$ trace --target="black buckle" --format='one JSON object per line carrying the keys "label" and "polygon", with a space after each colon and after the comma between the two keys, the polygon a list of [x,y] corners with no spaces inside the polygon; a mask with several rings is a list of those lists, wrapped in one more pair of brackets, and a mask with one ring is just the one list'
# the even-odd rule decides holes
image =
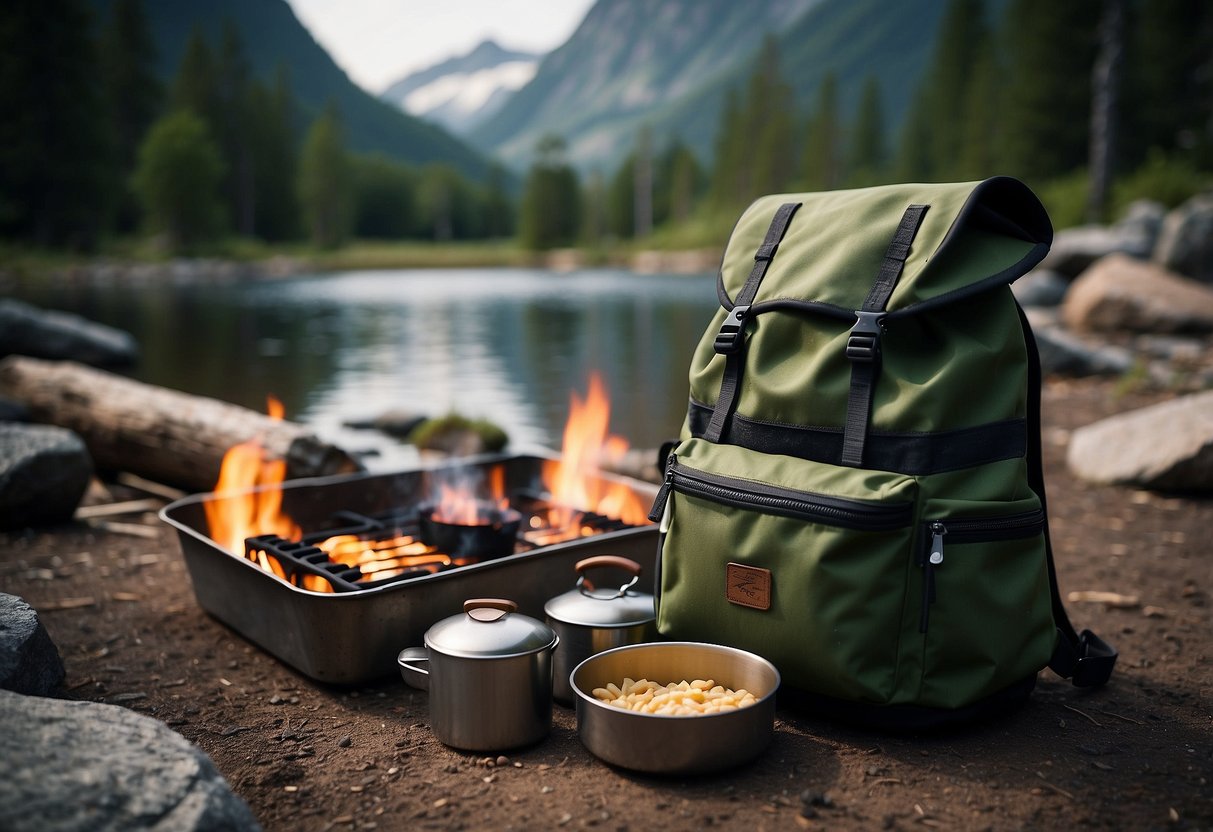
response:
{"label": "black buckle", "polygon": [[731,310],[722,324],[714,340],[714,349],[717,354],[731,354],[739,350],[744,339],[745,322],[750,309],[749,305],[737,305]]}
{"label": "black buckle", "polygon": [[764,243],[759,247],[754,256],[754,261],[772,261],[779,246],[779,243]]}
{"label": "black buckle", "polygon": [[880,350],[879,343],[882,327],[881,323],[886,313],[880,312],[856,311],[857,320],[850,331],[846,348],[846,357],[853,362],[872,363],[879,357]]}

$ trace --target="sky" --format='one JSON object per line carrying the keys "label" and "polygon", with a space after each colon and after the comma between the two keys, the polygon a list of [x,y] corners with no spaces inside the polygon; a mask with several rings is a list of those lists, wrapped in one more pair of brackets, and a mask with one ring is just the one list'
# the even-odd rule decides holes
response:
{"label": "sky", "polygon": [[296,15],[354,82],[376,94],[403,76],[467,52],[486,39],[495,39],[502,47],[544,53],[559,46],[571,35],[592,5],[594,0],[288,0]]}

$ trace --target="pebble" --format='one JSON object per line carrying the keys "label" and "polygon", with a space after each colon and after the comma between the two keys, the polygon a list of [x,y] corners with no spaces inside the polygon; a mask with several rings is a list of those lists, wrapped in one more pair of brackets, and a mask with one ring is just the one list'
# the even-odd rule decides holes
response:
{"label": "pebble", "polygon": [[495,762],[497,766],[508,766],[510,762],[509,757],[502,755],[496,758]]}
{"label": "pebble", "polygon": [[342,748],[349,748],[352,744],[352,735],[343,735],[338,741],[337,745]]}

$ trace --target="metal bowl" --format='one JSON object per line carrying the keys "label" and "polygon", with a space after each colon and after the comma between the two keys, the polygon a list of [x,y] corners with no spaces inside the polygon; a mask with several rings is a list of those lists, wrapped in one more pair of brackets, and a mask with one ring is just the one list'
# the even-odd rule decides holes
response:
{"label": "metal bowl", "polygon": [[[661,774],[707,773],[733,767],[753,760],[769,745],[774,733],[775,694],[781,678],[773,664],[752,653],[730,647],[692,642],[632,644],[599,653],[580,663],[571,674],[579,736],[586,749],[605,762],[634,771]],[[745,688],[759,699],[754,705],[729,712],[691,716],[668,716],[625,711],[595,699],[591,691],[610,682],[620,684],[625,677],[637,680],[644,678],[661,684],[707,678],[734,690]]]}

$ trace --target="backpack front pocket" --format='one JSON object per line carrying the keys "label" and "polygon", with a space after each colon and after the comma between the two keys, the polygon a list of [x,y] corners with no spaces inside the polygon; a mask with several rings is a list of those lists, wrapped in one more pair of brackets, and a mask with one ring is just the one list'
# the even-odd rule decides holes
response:
{"label": "backpack front pocket", "polygon": [[1035,673],[1050,660],[1055,636],[1045,550],[1045,513],[1035,496],[1006,503],[927,503],[918,541],[917,564],[921,573],[919,630],[923,638],[923,673],[920,703],[952,708],[999,691]]}
{"label": "backpack front pocket", "polygon": [[899,637],[912,561],[905,554],[913,548],[915,482],[902,475],[829,466],[692,440],[682,444],[670,461],[656,510],[667,529],[660,561],[658,627],[666,637],[722,643],[759,653],[774,663],[790,686],[834,696],[879,703],[889,700],[895,687]]}

